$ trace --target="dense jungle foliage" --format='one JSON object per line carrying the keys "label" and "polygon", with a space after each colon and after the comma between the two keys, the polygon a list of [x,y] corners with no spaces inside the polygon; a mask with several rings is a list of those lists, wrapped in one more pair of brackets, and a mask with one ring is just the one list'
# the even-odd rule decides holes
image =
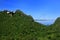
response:
{"label": "dense jungle foliage", "polygon": [[33,16],[27,15],[20,10],[16,10],[15,12],[7,11],[9,10],[3,10],[5,11],[0,11],[0,40],[60,40],[60,17],[58,17],[54,23],[55,24],[51,24],[51,25],[47,27],[47,26],[37,22],[35,22],[33,18],[31,17]]}

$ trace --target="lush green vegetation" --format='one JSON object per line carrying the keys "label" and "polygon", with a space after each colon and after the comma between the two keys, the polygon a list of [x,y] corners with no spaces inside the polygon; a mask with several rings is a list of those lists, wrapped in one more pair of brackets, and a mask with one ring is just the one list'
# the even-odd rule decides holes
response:
{"label": "lush green vegetation", "polygon": [[5,11],[0,11],[0,40],[60,40],[60,18],[57,18],[57,19],[54,24],[51,25],[47,27],[45,25],[35,22],[33,18],[29,15],[24,14],[22,11],[18,10],[15,11],[15,13],[11,12],[7,14],[8,10],[3,10]]}

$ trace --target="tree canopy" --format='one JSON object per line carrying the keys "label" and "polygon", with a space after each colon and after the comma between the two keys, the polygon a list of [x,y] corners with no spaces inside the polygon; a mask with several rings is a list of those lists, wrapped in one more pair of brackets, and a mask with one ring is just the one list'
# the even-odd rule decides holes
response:
{"label": "tree canopy", "polygon": [[[54,24],[53,24],[49,26],[48,27],[40,23],[33,21],[35,20],[31,17],[33,16],[27,15],[23,12],[20,10],[16,10],[13,16],[11,17],[9,14],[5,13],[9,10],[5,11],[4,9],[4,11],[0,11],[0,40],[60,40],[60,17],[57,18]],[[10,10],[10,12],[11,12],[11,11]]]}

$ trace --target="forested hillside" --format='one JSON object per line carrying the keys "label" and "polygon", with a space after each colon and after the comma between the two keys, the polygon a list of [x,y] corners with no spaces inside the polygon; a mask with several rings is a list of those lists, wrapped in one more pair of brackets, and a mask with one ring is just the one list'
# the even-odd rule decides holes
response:
{"label": "forested hillside", "polygon": [[17,10],[14,12],[9,11],[7,10],[3,10],[5,11],[0,11],[0,40],[60,40],[60,17],[56,19],[55,23],[49,26],[48,27],[40,23],[34,21],[34,20],[31,15],[27,15],[23,12],[21,10]]}

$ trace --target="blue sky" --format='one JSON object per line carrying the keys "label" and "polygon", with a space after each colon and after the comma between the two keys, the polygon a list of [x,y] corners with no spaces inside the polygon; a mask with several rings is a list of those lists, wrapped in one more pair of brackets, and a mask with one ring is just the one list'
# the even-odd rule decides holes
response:
{"label": "blue sky", "polygon": [[23,10],[22,11],[26,14],[30,15],[35,19],[57,19],[55,18],[60,17],[60,0],[0,0],[0,10],[4,10],[5,9],[9,10],[13,10],[13,11],[17,9]]}

